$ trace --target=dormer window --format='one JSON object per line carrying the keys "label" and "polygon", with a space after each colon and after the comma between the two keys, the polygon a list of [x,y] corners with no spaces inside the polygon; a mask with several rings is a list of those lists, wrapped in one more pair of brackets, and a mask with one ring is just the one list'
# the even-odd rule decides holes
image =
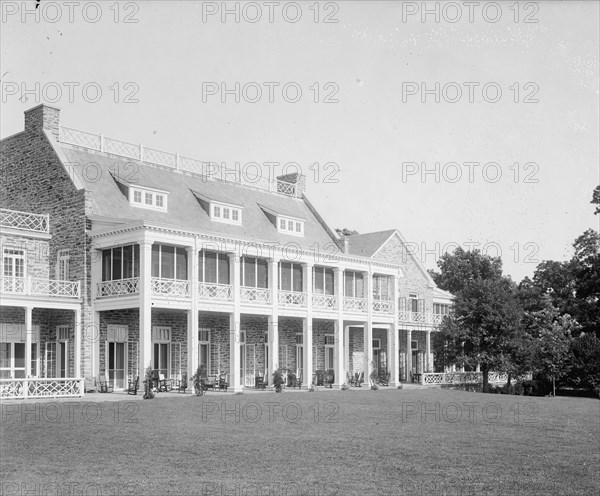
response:
{"label": "dormer window", "polygon": [[284,233],[299,236],[304,236],[304,220],[281,216],[277,216],[277,221],[278,231]]}
{"label": "dormer window", "polygon": [[129,198],[131,205],[138,207],[166,211],[167,209],[167,192],[150,188],[129,186]]}
{"label": "dormer window", "polygon": [[239,225],[242,221],[242,208],[239,206],[228,204],[212,202],[211,200],[210,205],[211,219],[215,221],[220,222]]}

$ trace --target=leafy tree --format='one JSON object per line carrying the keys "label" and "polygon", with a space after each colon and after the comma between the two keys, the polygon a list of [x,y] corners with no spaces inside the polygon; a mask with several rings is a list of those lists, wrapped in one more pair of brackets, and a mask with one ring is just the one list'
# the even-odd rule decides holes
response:
{"label": "leafy tree", "polygon": [[344,237],[359,234],[358,231],[346,228],[340,229],[341,228],[336,228],[335,230],[338,235]]}
{"label": "leafy tree", "polygon": [[519,329],[519,323],[521,316],[521,309],[517,298],[515,285],[509,278],[496,276],[494,272],[489,274],[493,277],[485,278],[468,279],[463,288],[457,292],[452,314],[442,322],[440,329],[446,346],[448,355],[473,367],[480,365],[483,376],[483,390],[487,392],[489,371],[495,368],[505,369],[509,361]]}
{"label": "leafy tree", "polygon": [[492,279],[501,277],[502,271],[502,262],[500,257],[491,257],[483,254],[478,250],[466,251],[459,247],[452,254],[446,253],[438,260],[437,264],[441,272],[439,273],[433,272],[431,273],[435,283],[440,288],[455,294],[464,289],[468,283],[481,279]]}
{"label": "leafy tree", "polygon": [[568,377],[569,382],[572,386],[581,388],[592,389],[600,396],[600,340],[594,333],[588,333],[575,338],[571,343],[571,372]]}
{"label": "leafy tree", "polygon": [[596,210],[595,208],[594,214],[600,214],[600,185],[598,185],[594,190],[592,199],[590,203],[595,204],[596,206]]}

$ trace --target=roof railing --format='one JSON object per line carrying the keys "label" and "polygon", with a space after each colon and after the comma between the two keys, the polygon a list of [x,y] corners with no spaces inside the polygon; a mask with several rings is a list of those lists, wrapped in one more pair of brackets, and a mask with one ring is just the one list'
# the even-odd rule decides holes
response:
{"label": "roof railing", "polygon": [[161,166],[178,171],[201,176],[206,180],[214,180],[228,182],[256,188],[267,191],[294,197],[298,196],[298,190],[295,184],[279,179],[272,179],[259,175],[245,174],[246,171],[230,170],[214,162],[207,162],[181,156],[177,153],[172,153],[145,147],[140,144],[134,144],[106,137],[102,134],[97,135],[61,126],[59,136],[60,142],[97,151],[103,153],[108,153],[130,159]]}

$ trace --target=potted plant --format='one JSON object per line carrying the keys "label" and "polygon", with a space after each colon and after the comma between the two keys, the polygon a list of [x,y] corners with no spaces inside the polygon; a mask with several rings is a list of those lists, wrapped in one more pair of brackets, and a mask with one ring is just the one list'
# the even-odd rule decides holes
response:
{"label": "potted plant", "polygon": [[207,373],[206,366],[203,364],[198,366],[198,367],[191,379],[193,384],[194,391],[196,395],[201,396],[204,394],[203,382],[207,377]]}
{"label": "potted plant", "polygon": [[278,368],[278,369],[274,371],[272,376],[273,384],[274,387],[276,392],[279,393],[281,392],[284,384],[284,381],[282,369]]}
{"label": "potted plant", "polygon": [[152,388],[154,380],[154,375],[151,366],[149,366],[145,369],[144,392],[143,399],[154,399],[155,395]]}

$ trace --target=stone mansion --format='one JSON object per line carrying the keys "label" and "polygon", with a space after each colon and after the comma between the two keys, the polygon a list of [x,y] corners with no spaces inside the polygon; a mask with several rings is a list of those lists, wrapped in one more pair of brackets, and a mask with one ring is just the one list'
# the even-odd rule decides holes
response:
{"label": "stone mansion", "polygon": [[390,373],[389,386],[412,380],[415,374],[434,371],[430,337],[451,305],[452,295],[437,288],[421,263],[407,251],[400,231],[393,230],[341,237],[331,228],[307,197],[305,177],[297,173],[251,182],[214,177],[201,161],[61,126],[59,109],[40,105],[25,112],[24,131],[1,140],[0,201],[0,237],[2,256],[0,307],[0,384],[39,380],[38,389],[82,388],[83,379],[105,375],[117,389],[127,387],[128,378],[143,377],[147,366],[169,378],[190,377],[201,363],[213,374],[228,373],[232,391],[254,387],[257,374],[269,378],[276,368],[286,368],[302,378],[303,387],[309,386],[317,370],[334,370],[334,387],[341,387],[348,375],[363,372],[366,383],[372,371]]}

